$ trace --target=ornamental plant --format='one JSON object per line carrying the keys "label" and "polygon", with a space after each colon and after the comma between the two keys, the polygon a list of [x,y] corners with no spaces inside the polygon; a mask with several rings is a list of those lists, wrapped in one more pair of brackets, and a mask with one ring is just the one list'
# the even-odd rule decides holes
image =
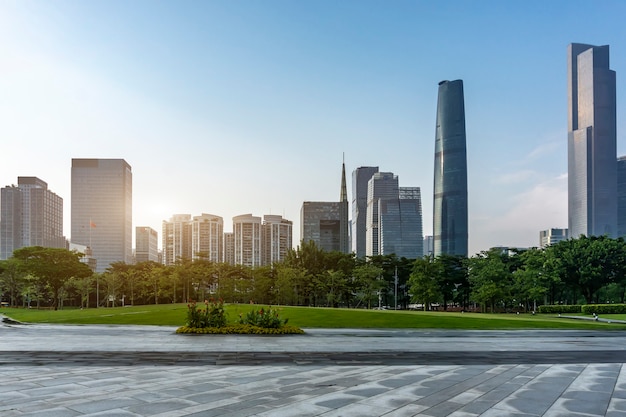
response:
{"label": "ornamental plant", "polygon": [[277,329],[287,324],[288,319],[281,319],[279,316],[278,310],[267,306],[267,309],[262,308],[258,310],[254,310],[250,311],[244,316],[240,314],[240,318],[239,323],[265,328]]}
{"label": "ornamental plant", "polygon": [[213,327],[217,328],[225,326],[227,322],[226,311],[225,313],[223,300],[216,300],[213,299],[204,301],[204,308],[198,307],[195,301],[191,301],[188,305],[187,318],[187,327],[194,328],[202,328]]}

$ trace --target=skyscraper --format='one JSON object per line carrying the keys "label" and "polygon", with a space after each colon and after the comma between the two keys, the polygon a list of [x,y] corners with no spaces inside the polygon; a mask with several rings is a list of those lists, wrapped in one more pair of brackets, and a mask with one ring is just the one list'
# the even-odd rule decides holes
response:
{"label": "skyscraper", "polygon": [[390,172],[376,172],[368,182],[366,233],[366,256],[375,256],[380,254],[379,216],[380,200],[393,200],[395,201],[399,199],[399,188],[398,177]]}
{"label": "skyscraper", "polygon": [[616,238],[617,232],[616,98],[616,73],[609,68],[609,46],[596,46],[573,43],[568,46],[568,220],[569,237],[576,238],[582,235],[606,235]]}
{"label": "skyscraper", "polygon": [[617,159],[617,237],[626,237],[626,156],[622,156]]}
{"label": "skyscraper", "polygon": [[437,110],[434,174],[434,203],[433,220],[434,256],[443,254],[468,256],[468,201],[466,139],[463,84],[462,80],[439,82]]}
{"label": "skyscraper", "polygon": [[372,176],[379,171],[379,167],[359,167],[354,170],[352,174],[352,245],[351,250],[356,254],[357,258],[362,258],[366,256],[366,231],[367,209],[367,203],[368,183]]}
{"label": "skyscraper", "polygon": [[415,259],[423,257],[423,235],[422,220],[421,191],[419,187],[399,187],[399,196],[395,199],[379,199],[379,219],[378,223],[379,233],[379,255],[394,254],[401,258]]}
{"label": "skyscraper", "polygon": [[112,262],[121,262],[132,263],[132,174],[130,165],[124,159],[72,159],[71,178],[71,242],[90,247],[97,262],[96,272],[104,272]]}
{"label": "skyscraper", "polygon": [[345,162],[342,166],[342,177],[340,191],[340,202],[303,202],[301,210],[301,240],[304,242],[314,241],[317,246],[327,251],[338,251],[344,253],[349,253],[348,211],[347,188],[345,174]]}
{"label": "skyscraper", "polygon": [[48,189],[47,183],[36,177],[18,177],[18,186],[6,186],[0,190],[0,259],[4,260],[10,258],[15,250],[22,247],[35,246],[66,248],[66,240],[63,234],[63,199]]}
{"label": "skyscraper", "polygon": [[158,232],[150,227],[135,227],[135,260],[137,263],[150,261],[155,262],[159,262],[158,243]]}

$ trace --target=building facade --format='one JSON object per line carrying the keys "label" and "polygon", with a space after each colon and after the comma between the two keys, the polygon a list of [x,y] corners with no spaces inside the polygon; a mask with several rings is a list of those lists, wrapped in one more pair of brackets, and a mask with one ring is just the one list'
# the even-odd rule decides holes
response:
{"label": "building facade", "polygon": [[261,265],[261,231],[262,221],[261,217],[252,216],[251,213],[233,217],[234,264],[252,267],[256,267]]}
{"label": "building facade", "polygon": [[617,237],[626,237],[626,156],[622,156],[617,159]]}
{"label": "building facade", "polygon": [[234,236],[233,232],[224,232],[224,255],[223,262],[233,265],[235,264],[235,258],[234,253],[235,249],[234,244]]}
{"label": "building facade", "polygon": [[261,265],[270,265],[284,260],[289,250],[292,249],[293,241],[293,222],[283,218],[279,215],[264,215],[262,229],[262,254]]}
{"label": "building facade", "polygon": [[368,183],[372,176],[379,171],[379,167],[359,167],[352,172],[352,217],[351,224],[352,228],[351,251],[355,253],[358,259],[366,256],[366,234],[368,194]]}
{"label": "building facade", "polygon": [[194,216],[191,225],[191,247],[192,259],[197,259],[202,258],[214,262],[222,262],[224,256],[223,217],[204,213],[200,216]]}
{"label": "building facade", "polygon": [[434,169],[433,223],[434,257],[443,254],[468,256],[468,197],[467,174],[466,138],[463,83],[462,80],[444,81],[439,83],[438,93]]}
{"label": "building facade", "polygon": [[581,235],[592,236],[607,235],[612,238],[617,236],[617,177],[616,152],[616,73],[609,68],[609,46],[596,46],[573,43],[568,46],[568,227],[570,236],[575,239]]}
{"label": "building facade", "polygon": [[96,272],[104,272],[113,262],[124,262],[129,264],[133,262],[132,243],[132,172],[131,167],[124,159],[72,159],[71,180],[71,242],[90,247],[97,264]]}
{"label": "building facade", "polygon": [[342,176],[340,190],[340,198],[338,202],[313,202],[305,201],[302,206],[300,219],[301,231],[301,240],[306,243],[310,241],[315,242],[316,246],[327,251],[338,251],[344,253],[350,253],[349,212],[345,171],[345,162],[342,165]]}
{"label": "building facade", "polygon": [[416,259],[423,257],[423,236],[422,217],[421,192],[419,187],[399,187],[399,199],[379,200],[379,255],[395,254],[400,258]]}
{"label": "building facade", "polygon": [[432,235],[426,235],[428,236],[424,236],[423,243],[423,256],[426,257],[432,257],[434,254],[434,239]]}
{"label": "building facade", "polygon": [[152,262],[159,262],[158,241],[158,232],[150,227],[135,227],[135,261],[138,263],[151,261]]}
{"label": "building facade", "polygon": [[162,226],[162,240],[163,262],[166,265],[174,265],[180,259],[192,260],[192,255],[191,214],[176,214],[171,217],[169,221],[163,221]]}
{"label": "building facade", "polygon": [[366,256],[375,256],[381,254],[379,225],[380,205],[381,200],[386,200],[397,201],[399,198],[399,186],[398,177],[390,172],[377,172],[372,176],[368,182],[368,188],[366,224]]}
{"label": "building facade", "polygon": [[36,177],[18,177],[18,186],[6,186],[0,190],[0,259],[4,260],[10,258],[16,249],[29,246],[38,246],[56,248],[64,248],[68,246],[63,233],[63,199],[48,189],[47,183]]}
{"label": "building facade", "polygon": [[550,228],[552,229],[543,230],[539,232],[540,236],[539,237],[539,245],[542,249],[548,246],[559,242],[560,241],[568,239],[568,229],[556,228]]}
{"label": "building facade", "polygon": [[317,247],[327,251],[341,251],[341,231],[344,226],[341,215],[341,202],[308,202],[304,201],[301,210],[301,237],[303,242],[313,241]]}

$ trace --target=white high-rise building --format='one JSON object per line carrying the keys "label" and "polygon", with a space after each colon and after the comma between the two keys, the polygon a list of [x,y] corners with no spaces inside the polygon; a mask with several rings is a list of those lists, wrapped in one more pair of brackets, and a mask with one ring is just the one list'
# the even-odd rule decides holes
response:
{"label": "white high-rise building", "polygon": [[366,234],[366,256],[372,256],[379,255],[380,247],[379,220],[379,212],[380,200],[399,200],[399,192],[398,177],[390,172],[376,172],[371,178],[368,183]]}
{"label": "white high-rise building", "polygon": [[164,265],[173,265],[180,259],[192,260],[191,223],[191,214],[176,214],[171,217],[169,221],[163,221],[162,226],[162,239],[163,261]]}
{"label": "white high-rise building", "polygon": [[264,215],[262,230],[262,265],[271,265],[276,262],[284,260],[288,251],[292,248],[292,236],[293,222],[283,218],[279,215]]}
{"label": "white high-rise building", "polygon": [[200,216],[194,216],[191,225],[191,243],[192,259],[198,259],[200,258],[214,262],[222,262],[224,254],[223,217],[204,213]]}
{"label": "white high-rise building", "polygon": [[234,264],[243,265],[251,267],[256,267],[261,265],[261,230],[262,222],[261,217],[252,216],[251,213],[233,217],[234,256]]}

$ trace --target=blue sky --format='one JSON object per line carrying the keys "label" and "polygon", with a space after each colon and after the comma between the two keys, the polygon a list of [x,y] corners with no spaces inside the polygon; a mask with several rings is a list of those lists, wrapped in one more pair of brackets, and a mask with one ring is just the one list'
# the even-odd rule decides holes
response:
{"label": "blue sky", "polygon": [[64,199],[66,236],[70,229],[70,158],[124,158],[133,167],[133,225],[150,226],[161,232],[161,222],[177,213],[210,213],[224,217],[226,230],[232,230],[232,217],[241,214],[280,214],[294,222],[294,238],[300,238],[300,209],[303,201],[337,201],[343,153],[349,177],[355,167],[373,165],[398,174],[401,186],[419,186],[422,190],[425,235],[432,233],[433,158],[438,81],[463,79],[465,88],[470,208],[470,253],[498,245],[537,246],[539,229],[567,226],[567,132],[566,47],[571,41],[611,46],[611,68],[617,72],[618,128],[618,155],[626,154],[626,89],[622,80],[626,73],[626,2],[620,1],[267,1],[62,1],[0,0],[0,187],[17,182],[17,176],[38,176]]}

